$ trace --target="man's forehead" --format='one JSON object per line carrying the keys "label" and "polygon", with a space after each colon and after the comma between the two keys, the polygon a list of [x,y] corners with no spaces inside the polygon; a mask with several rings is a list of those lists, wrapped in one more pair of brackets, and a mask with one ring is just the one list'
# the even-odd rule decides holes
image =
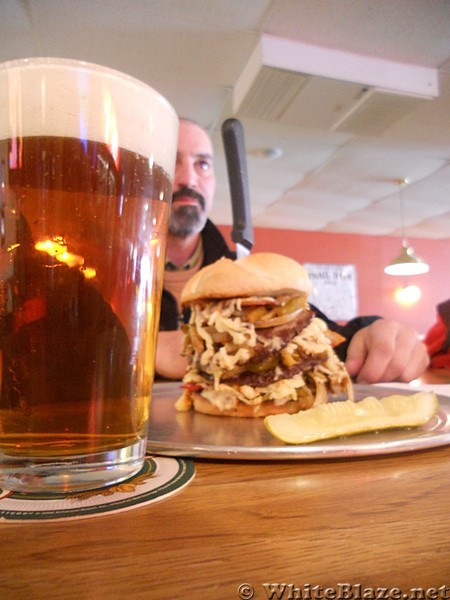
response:
{"label": "man's forehead", "polygon": [[178,154],[182,154],[200,158],[212,158],[213,154],[212,143],[207,133],[201,128],[193,123],[185,122],[181,122],[180,127],[178,145]]}

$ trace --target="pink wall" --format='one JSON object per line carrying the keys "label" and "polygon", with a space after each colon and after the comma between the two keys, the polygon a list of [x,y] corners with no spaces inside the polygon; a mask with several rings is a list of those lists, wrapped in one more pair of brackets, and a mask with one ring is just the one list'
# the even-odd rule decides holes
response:
{"label": "pink wall", "polygon": [[[382,236],[371,236],[260,228],[255,228],[254,252],[271,251],[286,255],[304,263],[355,264],[357,274],[359,315],[378,315],[413,325],[421,334],[425,333],[435,320],[437,304],[450,297],[450,240],[436,240],[407,238],[417,254],[430,264],[430,271],[426,274],[407,278],[406,284],[404,278],[386,275],[383,270],[385,265],[399,252],[401,243],[398,238]],[[422,296],[415,305],[407,307],[399,305],[394,298],[395,288],[414,283],[421,288]],[[219,226],[231,248],[235,248],[230,236],[231,226]]]}

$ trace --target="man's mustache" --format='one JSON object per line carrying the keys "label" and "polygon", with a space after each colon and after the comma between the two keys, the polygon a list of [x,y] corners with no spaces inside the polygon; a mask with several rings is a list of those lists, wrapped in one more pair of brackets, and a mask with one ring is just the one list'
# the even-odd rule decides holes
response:
{"label": "man's mustache", "polygon": [[173,193],[172,198],[172,203],[176,202],[178,198],[185,197],[187,196],[197,200],[204,211],[205,207],[205,200],[203,196],[199,193],[195,191],[190,188],[182,188]]}

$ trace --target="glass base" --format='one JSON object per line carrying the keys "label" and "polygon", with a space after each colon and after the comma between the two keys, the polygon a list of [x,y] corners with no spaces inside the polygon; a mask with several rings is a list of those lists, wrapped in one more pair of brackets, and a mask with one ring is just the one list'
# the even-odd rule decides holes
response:
{"label": "glass base", "polygon": [[25,493],[49,493],[59,494],[79,492],[100,488],[118,483],[137,474],[142,467],[145,459],[147,440],[143,439],[127,447],[95,454],[59,457],[21,457],[0,455],[0,487],[7,490]]}

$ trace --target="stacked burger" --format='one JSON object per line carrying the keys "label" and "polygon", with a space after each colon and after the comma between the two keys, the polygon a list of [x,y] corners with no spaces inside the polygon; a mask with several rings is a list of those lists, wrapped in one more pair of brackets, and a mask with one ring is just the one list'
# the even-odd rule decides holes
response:
{"label": "stacked burger", "polygon": [[193,409],[208,414],[241,417],[259,417],[279,413],[294,413],[328,401],[329,395],[345,393],[349,399],[353,398],[351,380],[343,364],[334,353],[333,346],[338,340],[322,320],[316,318],[307,301],[311,288],[309,277],[302,265],[287,257],[272,253],[256,253],[234,261],[223,259],[202,269],[187,282],[182,294],[182,304],[191,310],[190,322],[184,327],[184,341],[183,354],[187,357],[189,365],[183,380],[183,394],[176,404],[179,410]]}

